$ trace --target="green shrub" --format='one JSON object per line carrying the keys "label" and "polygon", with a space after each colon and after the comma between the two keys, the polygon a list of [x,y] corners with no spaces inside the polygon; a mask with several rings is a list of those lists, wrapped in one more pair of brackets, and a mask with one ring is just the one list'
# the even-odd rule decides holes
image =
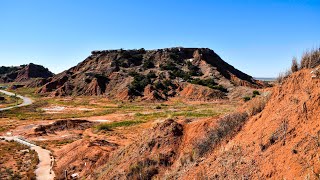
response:
{"label": "green shrub", "polygon": [[253,95],[260,95],[260,92],[256,90],[254,90],[253,93]]}
{"label": "green shrub", "polygon": [[221,85],[216,85],[212,87],[210,87],[210,88],[219,90],[223,92],[228,92],[228,90],[224,87]]}
{"label": "green shrub", "polygon": [[228,92],[228,90],[221,85],[217,85],[217,83],[215,83],[214,79],[202,79],[204,80],[200,79],[197,78],[195,79],[190,80],[190,83],[199,85],[206,86],[212,89],[216,89],[219,90],[223,92]]}
{"label": "green shrub", "polygon": [[218,84],[216,83],[215,83],[214,79],[203,79],[205,80],[199,79],[198,78],[196,79],[191,80],[192,85],[193,84],[196,84],[209,87],[211,88],[215,86],[216,85]]}
{"label": "green shrub", "polygon": [[243,100],[246,102],[250,100],[251,100],[251,98],[247,96],[243,97]]}
{"label": "green shrub", "polygon": [[190,62],[188,60],[187,65],[189,70],[189,74],[192,76],[202,76],[203,74],[200,69],[200,68],[194,65]]}
{"label": "green shrub", "polygon": [[147,75],[147,78],[152,79],[152,78],[156,78],[157,77],[154,71],[150,71]]}
{"label": "green shrub", "polygon": [[147,59],[149,60],[145,60],[143,64],[143,68],[145,69],[154,68],[155,67],[153,62],[151,61],[153,60]]}
{"label": "green shrub", "polygon": [[260,92],[256,90],[254,90],[252,94],[252,98],[256,97],[256,96],[260,95]]}
{"label": "green shrub", "polygon": [[151,79],[147,77],[136,72],[130,72],[129,75],[134,77],[134,79],[130,86],[128,87],[129,89],[129,95],[140,96],[141,96],[144,89],[148,84],[151,84]]}
{"label": "green shrub", "polygon": [[179,70],[176,66],[176,64],[170,61],[166,62],[165,64],[161,64],[160,67],[161,70],[169,70],[174,71],[175,70]]}

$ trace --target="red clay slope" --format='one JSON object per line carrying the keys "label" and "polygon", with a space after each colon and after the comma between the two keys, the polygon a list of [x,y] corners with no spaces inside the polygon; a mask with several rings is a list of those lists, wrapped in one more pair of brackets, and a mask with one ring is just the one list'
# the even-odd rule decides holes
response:
{"label": "red clay slope", "polygon": [[[203,157],[198,157],[195,142],[203,138],[210,128],[215,128],[216,119],[197,120],[191,123],[179,121],[178,125],[175,121],[167,121],[142,136],[141,140],[113,154],[106,164],[97,170],[93,177],[103,179],[113,178],[126,179],[150,179],[155,177],[173,179],[202,179],[206,178],[213,179],[302,179],[306,178],[313,179],[319,178],[320,168],[320,79],[311,79],[310,70],[302,70],[293,74],[285,80],[283,84],[271,88],[272,94],[264,110],[256,115],[249,118],[245,124],[234,137],[229,137],[213,148]],[[179,133],[175,134],[177,128]]]}
{"label": "red clay slope", "polygon": [[315,179],[319,179],[320,168],[320,79],[311,79],[310,70],[302,70],[293,74],[285,80],[282,85],[274,87],[271,98],[262,112],[251,118],[248,121],[241,131],[234,138],[221,148],[217,149],[196,167],[192,167],[183,175],[183,179],[195,178],[204,175],[221,179],[245,178],[247,177],[257,179],[302,179],[306,178]]}

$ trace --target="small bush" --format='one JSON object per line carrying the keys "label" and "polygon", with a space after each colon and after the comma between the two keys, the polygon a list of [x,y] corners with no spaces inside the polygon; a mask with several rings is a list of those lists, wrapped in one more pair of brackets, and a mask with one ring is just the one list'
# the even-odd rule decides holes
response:
{"label": "small bush", "polygon": [[153,60],[148,59],[150,60],[145,60],[143,64],[143,68],[145,69],[154,68],[155,67],[153,62],[151,61]]}
{"label": "small bush", "polygon": [[154,71],[150,71],[147,75],[147,78],[152,79],[153,78],[157,78],[157,77]]}
{"label": "small bush", "polygon": [[295,56],[292,60],[291,68],[291,72],[293,72],[293,73],[298,71],[299,70],[299,66],[297,60],[297,59]]}
{"label": "small bush", "polygon": [[246,102],[252,99],[248,96],[244,96],[246,97],[243,97],[243,100]]}
{"label": "small bush", "polygon": [[176,64],[171,61],[166,62],[165,64],[161,64],[160,67],[161,70],[169,70],[174,71],[175,70],[179,70],[176,66]]}
{"label": "small bush", "polygon": [[254,90],[253,93],[253,95],[260,95],[260,92],[256,90]]}
{"label": "small bush", "polygon": [[256,97],[256,96],[260,95],[260,92],[256,90],[254,90],[252,94],[252,98]]}

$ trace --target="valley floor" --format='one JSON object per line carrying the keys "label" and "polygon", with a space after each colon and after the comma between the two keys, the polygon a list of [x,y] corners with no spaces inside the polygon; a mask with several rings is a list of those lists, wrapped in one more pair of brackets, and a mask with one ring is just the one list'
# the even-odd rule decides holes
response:
{"label": "valley floor", "polygon": [[[34,96],[31,89],[19,89],[15,92],[32,98],[35,102],[31,105],[0,112],[0,135],[10,134],[14,136],[21,136],[52,152],[55,159],[54,170],[57,179],[64,179],[66,174],[69,178],[76,177],[88,179],[150,179],[154,178],[177,179],[319,179],[320,169],[320,137],[319,104],[319,80],[309,77],[310,72],[306,70],[296,73],[284,83],[273,88],[261,90],[258,95],[253,94],[253,89],[243,89],[234,94],[232,100],[223,100],[207,102],[187,101],[180,99],[171,99],[165,102],[145,102],[137,101],[129,102],[108,100],[102,97],[76,97],[54,98]],[[242,96],[250,96],[246,103],[242,100]],[[296,81],[297,77],[304,77],[298,84]]]}
{"label": "valley floor", "polygon": [[[186,101],[179,99],[175,99],[165,102],[132,102],[110,101],[100,97],[80,97],[50,98],[34,96],[32,89],[22,88],[14,92],[34,99],[33,105],[17,108],[7,111],[0,112],[0,135],[7,135],[23,137],[46,149],[52,151],[56,161],[54,167],[58,179],[63,178],[66,171],[68,176],[77,175],[81,177],[90,175],[94,169],[102,165],[106,162],[98,158],[102,156],[107,157],[114,151],[122,148],[134,142],[137,138],[157,124],[169,118],[191,122],[211,119],[215,119],[233,111],[239,106],[239,102],[225,100],[208,102]],[[41,130],[36,130],[40,126],[45,127]],[[46,127],[53,123],[53,127]]]}

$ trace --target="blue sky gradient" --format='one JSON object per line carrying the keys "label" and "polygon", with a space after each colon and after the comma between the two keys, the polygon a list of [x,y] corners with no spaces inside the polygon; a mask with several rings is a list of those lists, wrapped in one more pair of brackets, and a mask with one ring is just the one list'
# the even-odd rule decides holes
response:
{"label": "blue sky gradient", "polygon": [[226,61],[237,68],[255,77],[274,77],[289,67],[293,56],[300,57],[303,51],[320,45],[320,1],[316,0],[200,0],[163,0],[159,1],[145,0],[52,0],[1,0],[0,5],[0,65],[18,65],[32,62],[46,66],[55,73],[60,72],[74,66],[89,56],[92,50],[115,49],[136,49],[140,48],[151,49],[180,46],[187,47],[207,47],[212,49]]}

